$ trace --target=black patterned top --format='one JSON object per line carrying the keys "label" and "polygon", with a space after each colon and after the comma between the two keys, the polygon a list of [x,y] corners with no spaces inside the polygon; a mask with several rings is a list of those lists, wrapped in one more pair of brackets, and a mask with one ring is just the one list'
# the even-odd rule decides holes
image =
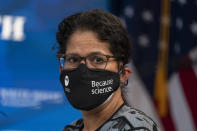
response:
{"label": "black patterned top", "polygon": [[[123,104],[108,120],[97,129],[95,130],[98,131],[159,131],[157,125],[151,118],[141,111],[138,110],[127,106],[128,105]],[[64,131],[80,131],[82,130],[84,125],[83,123],[83,119],[81,119],[76,121],[71,124],[66,126],[63,130]]]}

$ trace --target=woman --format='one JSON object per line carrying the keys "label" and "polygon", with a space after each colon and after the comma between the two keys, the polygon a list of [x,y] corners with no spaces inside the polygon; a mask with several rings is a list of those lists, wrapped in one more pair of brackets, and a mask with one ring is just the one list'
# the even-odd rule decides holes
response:
{"label": "woman", "polygon": [[142,112],[127,106],[124,101],[122,95],[121,90],[127,83],[132,70],[125,65],[130,61],[131,51],[130,42],[128,34],[121,22],[117,17],[105,11],[99,10],[92,10],[75,14],[68,17],[59,24],[59,29],[57,33],[57,40],[60,46],[60,48],[57,54],[60,61],[60,69],[61,71],[60,80],[64,88],[65,93],[68,100],[73,107],[81,111],[83,118],[74,122],[63,129],[63,131],[92,131],[96,130],[98,131],[125,130],[152,131],[158,131],[157,126],[154,121],[148,117]]}

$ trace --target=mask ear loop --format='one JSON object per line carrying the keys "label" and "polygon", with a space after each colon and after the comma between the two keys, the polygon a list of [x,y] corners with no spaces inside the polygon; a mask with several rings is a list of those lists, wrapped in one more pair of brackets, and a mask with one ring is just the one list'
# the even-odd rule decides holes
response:
{"label": "mask ear loop", "polygon": [[[124,65],[121,66],[119,61],[118,66],[119,74],[122,75],[120,74],[124,72],[123,68],[124,70]],[[124,87],[128,85],[128,80],[125,82],[124,82],[120,80],[120,83],[121,87]]]}

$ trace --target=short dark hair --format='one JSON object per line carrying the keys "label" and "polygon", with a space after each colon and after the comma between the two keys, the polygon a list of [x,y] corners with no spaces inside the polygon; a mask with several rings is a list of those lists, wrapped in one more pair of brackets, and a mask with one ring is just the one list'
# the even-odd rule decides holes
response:
{"label": "short dark hair", "polygon": [[69,16],[62,21],[59,25],[58,31],[56,35],[57,42],[59,43],[59,48],[60,46],[58,53],[63,54],[61,53],[65,53],[67,45],[67,41],[68,41],[72,34],[78,30],[87,31],[92,31],[97,34],[98,38],[100,41],[109,43],[109,49],[115,57],[117,57],[124,65],[128,63],[130,59],[131,55],[131,48],[129,35],[127,31],[122,23],[118,17],[106,11],[97,9],[92,10],[79,13]]}

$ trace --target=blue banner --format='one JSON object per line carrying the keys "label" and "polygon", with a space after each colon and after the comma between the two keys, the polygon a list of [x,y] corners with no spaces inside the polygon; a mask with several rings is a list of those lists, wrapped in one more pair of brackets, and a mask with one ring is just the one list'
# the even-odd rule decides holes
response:
{"label": "blue banner", "polygon": [[43,131],[47,130],[51,131],[63,129],[64,126],[77,119],[81,118],[80,112],[72,108],[66,99],[59,81],[59,72],[58,61],[56,57],[56,33],[59,22],[68,15],[81,11],[97,8],[107,10],[107,0],[88,0],[78,1],[56,0],[4,0],[0,2],[0,130],[11,131],[11,130],[30,131]]}

